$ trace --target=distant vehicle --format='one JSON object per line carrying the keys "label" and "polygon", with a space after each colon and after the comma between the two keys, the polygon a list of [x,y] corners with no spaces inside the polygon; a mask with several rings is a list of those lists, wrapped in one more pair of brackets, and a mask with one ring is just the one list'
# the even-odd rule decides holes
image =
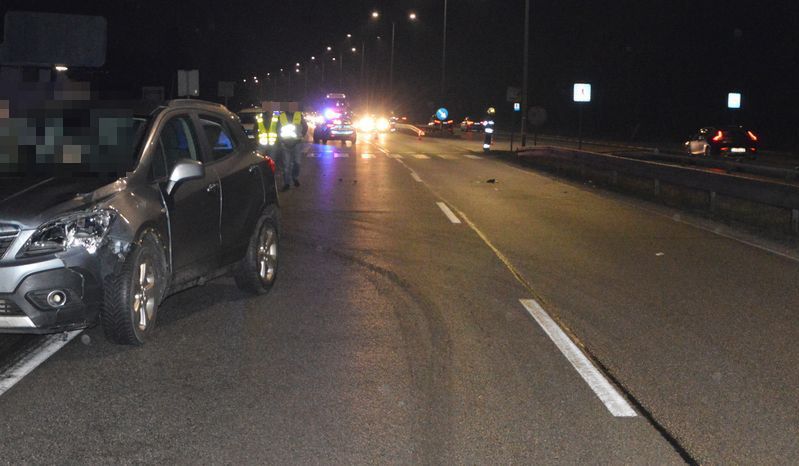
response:
{"label": "distant vehicle", "polygon": [[[67,157],[68,146],[97,140],[99,128],[116,136],[98,151],[71,163],[41,162],[37,154],[17,169],[5,169],[0,187],[0,249],[0,333],[50,333],[86,328],[100,321],[108,338],[116,344],[142,345],[153,331],[161,302],[167,296],[232,271],[238,287],[253,293],[268,293],[276,279],[278,267],[279,219],[273,160],[257,152],[235,116],[223,106],[196,100],[175,100],[164,106],[150,107],[139,116],[108,118],[109,110],[95,111],[94,102],[62,108],[47,107],[44,113],[26,118],[37,134],[55,134],[48,147]],[[67,111],[72,121],[86,122],[81,127],[64,126]],[[109,123],[97,125],[97,115],[104,116]]]}
{"label": "distant vehicle", "polygon": [[479,132],[483,131],[484,125],[484,121],[476,121],[467,116],[460,124],[460,130],[463,132]]}
{"label": "distant vehicle", "polygon": [[384,133],[390,130],[390,122],[388,118],[380,116],[369,115],[359,119],[356,126],[357,130],[366,133]]}
{"label": "distant vehicle", "polygon": [[728,156],[732,157],[755,156],[759,146],[758,137],[751,131],[746,129],[742,126],[725,126],[721,127],[704,127],[690,137],[684,144],[686,152],[690,155],[701,155],[709,157]]}
{"label": "distant vehicle", "polygon": [[428,124],[429,130],[436,132],[442,132],[446,131],[453,135],[454,132],[454,123],[452,119],[440,120],[436,115],[432,115]]}
{"label": "distant vehicle", "polygon": [[390,132],[396,132],[397,130],[397,124],[407,124],[408,120],[407,116],[393,116],[389,118],[389,128]]}
{"label": "distant vehicle", "polygon": [[314,121],[313,142],[317,144],[321,142],[325,144],[327,140],[336,139],[332,137],[330,130],[336,120],[341,121],[342,119],[351,120],[352,113],[348,105],[346,94],[341,93],[332,93],[327,94],[318,112],[318,116]]}
{"label": "distant vehicle", "polygon": [[322,144],[326,144],[328,140],[337,140],[342,142],[342,144],[346,144],[346,141],[350,141],[354,145],[357,140],[357,133],[356,129],[353,125],[352,120],[348,118],[339,118],[330,122],[325,125],[325,135],[322,140]]}

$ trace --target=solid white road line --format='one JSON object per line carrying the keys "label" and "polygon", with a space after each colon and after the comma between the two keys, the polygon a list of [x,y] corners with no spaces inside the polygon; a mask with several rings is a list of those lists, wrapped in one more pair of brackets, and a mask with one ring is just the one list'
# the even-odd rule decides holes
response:
{"label": "solid white road line", "polygon": [[471,154],[464,154],[464,157],[471,159],[475,159],[477,160],[481,159],[481,157]]}
{"label": "solid white road line", "polygon": [[0,396],[7,391],[23,378],[48,359],[48,358],[59,350],[75,337],[83,331],[77,330],[61,334],[55,334],[44,337],[41,343],[26,354],[17,362],[11,366],[0,375]]}
{"label": "solid white road line", "polygon": [[437,202],[438,206],[447,217],[453,224],[459,224],[461,223],[460,219],[456,216],[444,202]]}
{"label": "solid white road line", "polygon": [[415,171],[412,171],[410,172],[413,179],[418,182],[422,182],[422,180],[419,176]]}
{"label": "solid white road line", "polygon": [[413,158],[414,157],[418,159],[429,159],[430,157],[424,154],[413,154]]}
{"label": "solid white road line", "polygon": [[590,361],[539,304],[535,299],[521,299],[521,303],[546,333],[589,386],[604,404],[614,417],[636,417],[636,413],[626,400]]}
{"label": "solid white road line", "polygon": [[456,160],[457,158],[458,157],[448,154],[436,154],[434,155],[443,159],[450,160]]}

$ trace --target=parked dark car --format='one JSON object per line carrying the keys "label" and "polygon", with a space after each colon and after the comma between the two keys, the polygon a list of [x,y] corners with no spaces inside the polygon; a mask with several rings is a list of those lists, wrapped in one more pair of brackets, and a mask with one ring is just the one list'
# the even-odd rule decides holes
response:
{"label": "parked dark car", "polygon": [[704,127],[690,137],[684,144],[686,152],[690,155],[701,155],[709,157],[728,156],[734,157],[755,156],[759,146],[758,137],[751,131],[741,126],[724,126],[722,127]]}
{"label": "parked dark car", "polygon": [[[55,134],[55,140],[36,139],[37,131],[27,133],[31,139],[18,147],[21,164],[4,168],[0,182],[0,333],[49,333],[85,328],[100,321],[108,338],[116,343],[142,345],[152,331],[164,297],[230,272],[240,288],[255,293],[268,293],[277,276],[280,227],[273,161],[256,150],[256,145],[245,134],[237,117],[221,105],[194,100],[175,100],[132,118],[91,119],[102,114],[95,109],[70,106],[63,118],[44,117],[32,119],[43,134]],[[92,148],[67,164],[63,163],[76,139],[98,134],[100,150],[123,157],[97,156]],[[40,164],[39,145],[46,144],[56,153],[51,163]]]}
{"label": "parked dark car", "polygon": [[428,123],[428,130],[432,132],[442,132],[446,131],[452,134],[454,129],[454,123],[452,119],[440,120],[436,115],[432,115]]}

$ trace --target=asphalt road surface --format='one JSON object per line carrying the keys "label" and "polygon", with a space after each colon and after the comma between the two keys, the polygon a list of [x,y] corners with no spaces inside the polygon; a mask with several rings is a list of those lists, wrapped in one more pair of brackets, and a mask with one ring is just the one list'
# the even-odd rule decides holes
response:
{"label": "asphalt road surface", "polygon": [[[96,327],[76,338],[0,397],[0,462],[42,463],[441,464],[677,464],[682,463],[799,464],[799,353],[796,349],[799,270],[797,260],[675,220],[624,198],[523,169],[477,151],[482,140],[424,139],[395,134],[368,141],[362,134],[356,147],[311,145],[302,167],[301,186],[281,195],[283,221],[279,281],[270,295],[254,298],[241,293],[227,277],[169,298],[163,305],[158,329],[144,348],[109,345]],[[0,352],[21,351],[30,340],[0,337]]]}

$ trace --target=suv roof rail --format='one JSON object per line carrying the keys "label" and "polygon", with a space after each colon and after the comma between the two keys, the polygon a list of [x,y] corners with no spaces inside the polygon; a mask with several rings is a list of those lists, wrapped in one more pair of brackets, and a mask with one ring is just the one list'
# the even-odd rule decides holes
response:
{"label": "suv roof rail", "polygon": [[217,103],[198,99],[174,99],[167,102],[168,107],[195,106],[199,105],[206,106],[214,107],[220,109],[226,110],[226,107],[222,104]]}

